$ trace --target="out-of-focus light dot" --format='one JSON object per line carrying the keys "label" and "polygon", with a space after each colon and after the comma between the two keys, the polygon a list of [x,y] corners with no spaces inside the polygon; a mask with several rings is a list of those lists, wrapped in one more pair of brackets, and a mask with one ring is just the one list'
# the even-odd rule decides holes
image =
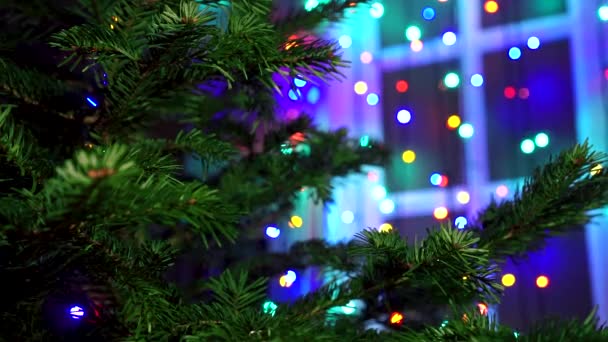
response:
{"label": "out-of-focus light dot", "polygon": [[91,106],[96,107],[97,107],[98,104],[90,97],[86,97],[87,103],[88,101],[90,105],[91,103]]}
{"label": "out-of-focus light dot", "polygon": [[508,273],[506,274],[504,274],[501,279],[502,284],[506,287],[510,287],[514,285],[516,281],[515,275]]}
{"label": "out-of-focus light dot", "polygon": [[373,57],[371,53],[367,51],[365,51],[360,55],[360,59],[362,63],[367,64],[371,63],[373,59]]}
{"label": "out-of-focus light dot", "polygon": [[74,307],[71,307],[69,311],[70,311],[71,318],[77,320],[83,317],[84,315],[84,311],[81,307],[77,306],[72,306]]}
{"label": "out-of-focus light dot", "polygon": [[359,140],[360,146],[363,147],[368,147],[369,145],[370,139],[368,135],[363,135]]}
{"label": "out-of-focus light dot", "polygon": [[505,97],[508,99],[513,99],[516,95],[517,93],[515,88],[510,86],[506,86],[508,87],[505,87],[504,92],[503,92]]}
{"label": "out-of-focus light dot", "polygon": [[287,281],[292,283],[296,281],[297,277],[297,275],[294,271],[290,270],[288,270],[285,275],[287,277]]}
{"label": "out-of-focus light dot", "polygon": [[385,187],[381,185],[377,185],[373,187],[371,191],[371,195],[374,200],[380,200],[384,199],[387,195],[387,192]]}
{"label": "out-of-focus light dot", "polygon": [[299,89],[296,89],[294,92],[294,89],[290,89],[288,93],[289,98],[294,101],[296,101],[300,99],[301,97],[301,93]]}
{"label": "out-of-focus light dot", "polygon": [[378,228],[379,231],[382,232],[389,232],[393,230],[393,226],[389,223],[382,223]]}
{"label": "out-of-focus light dot", "polygon": [[407,81],[403,80],[400,80],[396,82],[395,87],[398,93],[404,93],[408,91],[409,85]]}
{"label": "out-of-focus light dot", "polygon": [[320,92],[319,88],[315,87],[311,87],[308,92],[306,98],[308,103],[315,105],[319,100],[320,98]]}
{"label": "out-of-focus light dot", "polygon": [[446,124],[447,128],[451,130],[457,129],[460,126],[461,122],[461,118],[457,115],[454,114],[449,117],[448,118]]}
{"label": "out-of-focus light dot", "polygon": [[374,18],[379,18],[383,16],[384,12],[384,6],[380,3],[378,2],[376,2],[372,4],[370,10],[370,15]]}
{"label": "out-of-focus light dot", "polygon": [[409,164],[414,162],[416,158],[416,155],[414,151],[410,150],[407,150],[402,153],[402,158],[403,162]]}
{"label": "out-of-focus light dot", "polygon": [[373,182],[377,182],[379,179],[378,173],[374,172],[371,171],[367,173],[367,177],[369,181]]}
{"label": "out-of-focus light dot", "polygon": [[474,129],[472,125],[467,123],[463,123],[465,124],[461,124],[458,130],[460,137],[467,139],[472,137],[474,134]]}
{"label": "out-of-focus light dot", "polygon": [[281,287],[285,287],[289,288],[293,283],[292,282],[288,282],[288,277],[286,275],[282,275],[279,279],[279,283]]}
{"label": "out-of-focus light dot", "polygon": [[590,172],[591,176],[594,176],[598,174],[602,171],[603,168],[602,165],[598,164],[591,168]]}
{"label": "out-of-focus light dot", "polygon": [[462,204],[466,204],[469,203],[470,199],[470,194],[466,191],[459,191],[457,194],[457,201]]}
{"label": "out-of-focus light dot", "polygon": [[458,229],[465,229],[467,224],[468,224],[468,221],[465,217],[461,216],[460,216],[455,219],[454,224]]}
{"label": "out-of-focus light dot", "polygon": [[404,317],[401,313],[395,312],[391,314],[390,319],[390,324],[397,325],[401,324],[403,321]]}
{"label": "out-of-focus light dot", "polygon": [[456,88],[459,84],[460,83],[460,79],[458,75],[456,73],[450,72],[451,73],[447,73],[444,78],[444,85],[448,88]]}
{"label": "out-of-focus light dot", "polygon": [[449,180],[447,176],[446,175],[442,175],[441,178],[441,180],[439,184],[437,185],[440,187],[446,187],[448,184]]}
{"label": "out-of-focus light dot", "polygon": [[366,100],[368,104],[368,105],[373,106],[377,105],[379,101],[379,97],[378,95],[374,93],[370,93],[369,95],[368,93]]}
{"label": "out-of-focus light dot", "polygon": [[406,124],[410,122],[412,117],[411,112],[405,109],[402,109],[397,112],[397,121],[402,124]]}
{"label": "out-of-focus light dot", "polygon": [[597,13],[601,21],[608,21],[608,5],[604,5],[600,7],[599,6]]}
{"label": "out-of-focus light dot", "polygon": [[314,9],[319,5],[319,1],[317,0],[307,0],[305,4],[305,10],[307,11],[311,11]]}
{"label": "out-of-focus light dot", "polygon": [[295,215],[290,218],[290,222],[295,228],[299,228],[301,227],[303,223],[303,219],[299,216]]}
{"label": "out-of-focus light dot", "polygon": [[341,216],[342,222],[346,223],[344,224],[349,224],[353,222],[354,220],[354,213],[351,211],[347,210],[343,212],[342,212]]}
{"label": "out-of-focus light dot", "polygon": [[522,152],[526,154],[529,154],[535,151],[535,146],[534,142],[530,139],[525,139],[521,142],[520,147]]}
{"label": "out-of-focus light dot", "polygon": [[539,288],[544,288],[548,287],[549,283],[549,278],[546,276],[542,275],[536,278],[536,286]]}
{"label": "out-of-focus light dot", "polygon": [[509,50],[508,54],[510,59],[514,60],[518,60],[521,56],[521,50],[517,47],[511,47]]}
{"label": "out-of-focus light dot", "polygon": [[423,9],[422,13],[422,17],[426,20],[433,20],[435,17],[435,11],[434,9],[430,7],[427,7]]}
{"label": "out-of-focus light dot", "polygon": [[540,41],[538,37],[532,36],[528,38],[527,43],[528,48],[534,50],[539,48],[540,46]]}
{"label": "out-of-focus light dot", "polygon": [[295,86],[298,87],[304,87],[307,83],[307,81],[303,79],[297,78],[295,78],[294,81]]}
{"label": "out-of-focus light dot", "polygon": [[534,141],[537,147],[543,148],[549,145],[549,136],[545,133],[538,133],[535,137]]}
{"label": "out-of-focus light dot", "polygon": [[352,39],[350,36],[346,35],[342,35],[339,39],[338,41],[340,46],[345,49],[350,47],[352,44]]}
{"label": "out-of-focus light dot", "polygon": [[367,83],[363,81],[359,81],[355,83],[354,88],[355,93],[359,95],[362,95],[366,93],[368,89]]}
{"label": "out-of-focus light dot", "polygon": [[495,1],[489,0],[491,1],[486,1],[484,5],[484,10],[488,13],[492,14],[497,12],[499,8],[498,3]]}
{"label": "out-of-focus light dot", "polygon": [[410,47],[412,51],[417,52],[421,51],[423,48],[423,42],[420,40],[414,40],[410,43]]}
{"label": "out-of-focus light dot", "polygon": [[521,88],[520,90],[519,88],[518,94],[519,98],[523,99],[527,99],[529,97],[530,93],[528,88]]}
{"label": "out-of-focus light dot", "polygon": [[509,191],[506,185],[501,185],[496,188],[496,193],[499,197],[503,198],[507,196]]}
{"label": "out-of-focus light dot", "polygon": [[457,40],[457,37],[455,33],[450,31],[446,32],[442,35],[442,40],[443,44],[447,46],[451,46],[455,44]]}
{"label": "out-of-focus light dot", "polygon": [[274,302],[270,301],[267,301],[263,303],[262,307],[265,314],[269,314],[273,316],[274,316],[275,312],[278,307]]}
{"label": "out-of-focus light dot", "polygon": [[438,173],[434,173],[430,176],[429,180],[432,185],[437,186],[441,183],[442,177],[443,176]]}
{"label": "out-of-focus light dot", "polygon": [[350,315],[354,313],[355,313],[357,307],[356,302],[355,302],[352,300],[350,300],[346,305],[341,307],[342,313],[347,314],[345,315]]}
{"label": "out-of-focus light dot", "polygon": [[484,316],[488,314],[488,308],[486,304],[484,303],[478,303],[477,306],[479,311],[481,315],[485,315]]}
{"label": "out-of-focus light dot", "polygon": [[406,39],[410,41],[415,41],[420,40],[422,34],[420,28],[419,28],[416,26],[410,26],[406,29],[405,33]]}
{"label": "out-of-focus light dot", "polygon": [[475,87],[479,87],[483,85],[484,80],[482,75],[480,74],[475,74],[471,76],[471,81],[470,79],[471,85],[473,85]]}
{"label": "out-of-focus light dot", "polygon": [[439,220],[445,219],[448,215],[448,211],[447,208],[443,207],[438,207],[434,209],[433,214],[434,217]]}
{"label": "out-of-focus light dot", "polygon": [[380,202],[379,206],[379,209],[381,213],[385,214],[389,214],[393,212],[395,208],[395,203],[390,199],[384,199]]}
{"label": "out-of-focus light dot", "polygon": [[604,69],[604,77],[607,81],[608,79],[608,68]]}
{"label": "out-of-focus light dot", "polygon": [[280,231],[281,232],[279,228],[272,226],[268,226],[266,229],[266,235],[271,238],[276,238],[280,235]]}

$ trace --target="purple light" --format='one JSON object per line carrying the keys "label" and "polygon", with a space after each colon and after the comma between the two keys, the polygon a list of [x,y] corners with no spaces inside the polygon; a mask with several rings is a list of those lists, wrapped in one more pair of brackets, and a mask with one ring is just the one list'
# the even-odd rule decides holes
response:
{"label": "purple light", "polygon": [[72,306],[69,311],[72,319],[76,319],[77,320],[83,317],[84,315],[84,311],[81,307],[77,306]]}

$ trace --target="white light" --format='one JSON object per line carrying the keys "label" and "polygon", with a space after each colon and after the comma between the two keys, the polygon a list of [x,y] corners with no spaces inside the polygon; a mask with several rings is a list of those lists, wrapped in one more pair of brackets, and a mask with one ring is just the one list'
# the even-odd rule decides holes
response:
{"label": "white light", "polygon": [[383,16],[384,12],[384,6],[380,3],[376,2],[371,5],[370,11],[370,15],[374,18],[379,18]]}
{"label": "white light", "polygon": [[285,278],[287,283],[292,283],[296,281],[297,277],[295,272],[291,270],[288,270],[285,276],[287,278]]}
{"label": "white light", "polygon": [[539,48],[540,44],[540,41],[538,37],[532,36],[533,37],[529,37],[527,41],[527,45],[530,49],[534,50]]}
{"label": "white light", "polygon": [[482,85],[483,85],[484,80],[482,75],[480,74],[475,74],[471,76],[471,81],[470,79],[471,84],[475,87],[479,87]]}
{"label": "white light", "polygon": [[354,213],[351,211],[347,210],[343,212],[342,211],[341,217],[342,221],[346,224],[349,224],[353,222],[354,220]]}
{"label": "white light", "polygon": [[389,214],[393,212],[395,208],[395,206],[394,202],[390,199],[385,199],[381,201],[379,207],[380,211],[384,214]]}
{"label": "white light", "polygon": [[277,238],[280,234],[281,230],[276,227],[272,226],[268,226],[266,229],[266,235],[271,238]]}
{"label": "white light", "polygon": [[467,139],[472,137],[474,133],[474,129],[472,125],[467,123],[463,123],[459,128],[458,132],[461,137]]}
{"label": "white light", "polygon": [[410,122],[412,117],[410,112],[408,110],[404,109],[400,110],[399,110],[397,114],[397,120],[402,124],[406,124]]}
{"label": "white light", "polygon": [[349,48],[352,44],[352,39],[350,36],[346,35],[342,35],[339,39],[339,43],[342,48]]}
{"label": "white light", "polygon": [[453,32],[448,31],[443,34],[442,39],[443,43],[447,46],[451,46],[455,44],[457,40],[457,37],[455,33]]}
{"label": "white light", "polygon": [[385,198],[387,194],[386,188],[385,187],[380,185],[377,185],[372,188],[371,195],[374,200],[381,200]]}

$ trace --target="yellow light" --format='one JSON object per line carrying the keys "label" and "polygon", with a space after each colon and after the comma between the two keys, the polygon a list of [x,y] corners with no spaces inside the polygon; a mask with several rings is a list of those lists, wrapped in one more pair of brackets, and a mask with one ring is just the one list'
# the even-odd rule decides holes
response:
{"label": "yellow light", "polygon": [[412,163],[415,161],[416,157],[416,155],[414,151],[410,150],[405,150],[402,155],[402,159],[404,163]]}
{"label": "yellow light", "polygon": [[448,119],[446,125],[447,123],[447,127],[452,130],[457,128],[460,126],[461,122],[461,118],[457,115],[451,115]]}
{"label": "yellow light", "polygon": [[393,230],[393,226],[389,223],[384,223],[380,225],[378,229],[381,232],[389,232]]}
{"label": "yellow light", "polygon": [[537,276],[536,283],[537,287],[542,288],[546,288],[549,284],[549,278],[545,276],[539,276],[538,278]]}
{"label": "yellow light", "polygon": [[398,324],[402,323],[403,319],[404,318],[402,314],[396,312],[392,314],[390,318],[390,323],[393,324]]}
{"label": "yellow light", "polygon": [[303,223],[303,219],[301,217],[297,216],[293,215],[295,216],[292,216],[289,223],[295,228],[299,228],[301,227]]}
{"label": "yellow light", "polygon": [[601,166],[603,165],[598,164],[592,168],[590,172],[591,176],[594,176],[600,173],[603,167]]}
{"label": "yellow light", "polygon": [[359,94],[357,95],[362,95],[366,93],[368,89],[368,88],[367,84],[363,81],[359,81],[355,83],[354,88],[355,93]]}
{"label": "yellow light", "polygon": [[516,281],[516,279],[514,275],[509,273],[504,275],[503,275],[501,280],[502,284],[506,287],[510,287],[514,285]]}
{"label": "yellow light", "polygon": [[447,208],[443,207],[438,207],[434,209],[433,215],[434,217],[439,220],[444,219],[448,216],[448,212]]}
{"label": "yellow light", "polygon": [[457,201],[462,204],[467,204],[470,200],[470,196],[468,192],[464,191],[461,191],[457,193]]}
{"label": "yellow light", "polygon": [[484,316],[488,314],[488,308],[486,304],[484,303],[478,303],[477,306],[481,315],[485,315]]}
{"label": "yellow light", "polygon": [[280,277],[279,282],[281,287],[285,287],[289,288],[292,284],[292,282],[289,282],[288,279],[287,275],[284,275]]}
{"label": "yellow light", "polygon": [[423,48],[423,42],[420,40],[414,40],[410,43],[410,47],[412,51],[417,52],[421,51]]}
{"label": "yellow light", "polygon": [[465,281],[469,278],[467,276],[463,276],[462,279],[462,280],[466,280]]}
{"label": "yellow light", "polygon": [[113,30],[114,29],[114,25],[112,24],[110,24],[110,28]]}
{"label": "yellow light", "polygon": [[499,7],[497,2],[495,1],[486,1],[484,5],[484,8],[487,13],[495,13],[497,12]]}

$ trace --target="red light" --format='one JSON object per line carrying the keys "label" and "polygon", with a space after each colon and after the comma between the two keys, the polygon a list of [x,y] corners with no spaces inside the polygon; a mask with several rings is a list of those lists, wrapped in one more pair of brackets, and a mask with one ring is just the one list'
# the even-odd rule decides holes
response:
{"label": "red light", "polygon": [[519,98],[523,99],[527,99],[528,98],[530,93],[529,92],[528,88],[522,88],[520,89],[519,90]]}
{"label": "red light", "polygon": [[513,99],[516,95],[517,93],[515,88],[510,86],[509,86],[504,89],[504,96],[509,99]]}
{"label": "red light", "polygon": [[396,82],[396,90],[400,93],[404,93],[408,91],[409,85],[405,80],[400,80]]}
{"label": "red light", "polygon": [[403,320],[404,318],[402,314],[397,312],[393,312],[390,317],[390,323],[392,324],[399,325],[403,323]]}
{"label": "red light", "polygon": [[605,69],[604,70],[604,76],[608,81],[608,68],[607,68]]}
{"label": "red light", "polygon": [[378,174],[370,171],[367,175],[368,180],[372,182],[377,182],[379,179]]}
{"label": "red light", "polygon": [[439,187],[446,187],[448,184],[448,177],[444,175],[442,175],[441,178],[441,180],[439,184]]}
{"label": "red light", "polygon": [[485,315],[484,316],[488,314],[488,308],[486,304],[482,303],[478,303],[477,305],[481,315]]}

